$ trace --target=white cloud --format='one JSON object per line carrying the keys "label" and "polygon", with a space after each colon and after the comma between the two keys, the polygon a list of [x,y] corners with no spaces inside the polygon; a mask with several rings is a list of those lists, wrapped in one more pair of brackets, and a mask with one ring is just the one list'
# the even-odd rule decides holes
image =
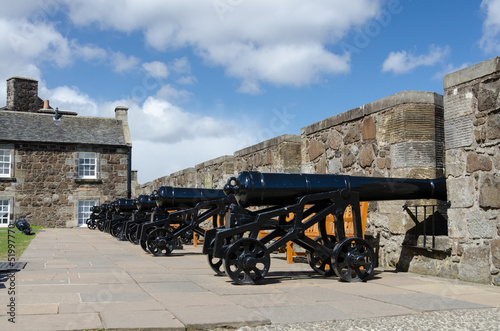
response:
{"label": "white cloud", "polygon": [[196,77],[191,75],[189,76],[185,76],[181,77],[175,81],[178,82],[176,83],[183,85],[192,85],[196,83],[197,81]]}
{"label": "white cloud", "polygon": [[500,50],[500,0],[483,0],[481,4],[481,9],[485,12],[486,16],[485,20],[483,24],[483,35],[480,41],[480,47],[484,50],[489,53],[498,53]]}
{"label": "white cloud", "polygon": [[162,78],[166,79],[169,75],[169,71],[167,67],[167,65],[162,62],[158,61],[152,61],[154,62],[144,63],[142,65],[143,69],[145,70],[147,74],[155,78]]}
{"label": "white cloud", "polygon": [[172,71],[182,74],[187,74],[191,73],[191,68],[190,63],[186,56],[179,58],[173,60],[169,65]]}
{"label": "white cloud", "polygon": [[53,89],[47,89],[45,82],[41,81],[39,84],[39,96],[44,99],[49,101],[51,107],[63,110],[73,111],[77,112],[79,116],[102,116],[99,111],[99,107],[95,101],[92,98],[85,94],[80,92],[77,87],[60,86]]}
{"label": "white cloud", "polygon": [[139,59],[133,56],[128,56],[124,54],[121,52],[112,52],[109,56],[109,60],[112,68],[114,72],[120,73],[132,70],[136,68],[139,65],[140,61]]}
{"label": "white cloud", "polygon": [[173,87],[169,84],[168,84],[161,87],[156,94],[157,98],[168,101],[185,102],[189,100],[192,96],[193,94],[190,92],[186,90],[180,90]]}
{"label": "white cloud", "polygon": [[353,28],[358,27],[375,18],[380,12],[382,1],[354,0],[348,2],[341,0],[304,1],[300,0],[279,0],[271,1],[263,0],[222,2],[228,5],[222,9],[217,5],[220,1],[191,0],[149,1],[110,1],[89,0],[68,2],[70,19],[77,25],[85,25],[96,24],[103,29],[110,29],[125,32],[139,31],[143,32],[148,45],[161,51],[184,47],[190,47],[209,64],[224,67],[228,76],[236,78],[242,82],[239,91],[247,93],[260,93],[262,82],[277,85],[301,86],[317,82],[322,76],[348,72],[350,68],[350,57],[346,54],[335,54],[326,46],[335,44]]}
{"label": "white cloud", "polygon": [[396,74],[401,74],[409,72],[415,68],[421,66],[431,66],[443,60],[443,58],[449,54],[449,46],[443,47],[431,45],[428,54],[418,55],[405,51],[405,50],[397,52],[391,52],[383,63],[382,72],[392,72]]}

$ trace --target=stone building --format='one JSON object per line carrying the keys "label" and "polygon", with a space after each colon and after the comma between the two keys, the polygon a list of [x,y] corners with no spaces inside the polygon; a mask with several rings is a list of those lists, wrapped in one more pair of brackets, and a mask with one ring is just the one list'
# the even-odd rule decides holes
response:
{"label": "stone building", "polygon": [[101,204],[122,197],[130,197],[132,176],[131,167],[131,153],[132,147],[127,118],[128,108],[119,106],[115,110],[115,118],[80,117],[74,112],[55,110],[38,97],[38,81],[17,76],[7,80],[7,105],[0,109],[0,226],[7,226],[8,222],[23,216],[33,225],[41,225],[47,227],[71,227],[84,225],[91,206]]}

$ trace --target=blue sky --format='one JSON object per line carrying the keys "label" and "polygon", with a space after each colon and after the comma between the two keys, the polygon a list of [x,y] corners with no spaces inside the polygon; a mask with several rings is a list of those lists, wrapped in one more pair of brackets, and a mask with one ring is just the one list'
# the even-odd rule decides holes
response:
{"label": "blue sky", "polygon": [[[50,100],[51,107],[78,112],[79,116],[113,117],[115,106],[127,106],[133,143],[133,168],[137,169],[140,183],[169,174],[282,134],[300,134],[301,128],[328,117],[405,90],[431,91],[443,94],[443,75],[500,55],[500,0],[473,1],[469,0],[349,0],[324,0],[320,1],[278,0],[107,0],[25,0],[5,3],[0,16],[0,91],[6,91],[6,80],[14,75],[39,79],[39,97]],[[5,105],[6,92],[1,92],[0,105]]]}

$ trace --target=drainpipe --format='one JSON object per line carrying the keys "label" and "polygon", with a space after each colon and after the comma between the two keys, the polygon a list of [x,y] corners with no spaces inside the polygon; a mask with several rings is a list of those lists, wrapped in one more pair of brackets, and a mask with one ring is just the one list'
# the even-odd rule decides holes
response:
{"label": "drainpipe", "polygon": [[127,172],[127,198],[130,199],[131,197],[131,192],[132,186],[131,188],[132,176],[132,146],[130,146],[128,150],[127,156],[128,160],[127,165],[128,163]]}

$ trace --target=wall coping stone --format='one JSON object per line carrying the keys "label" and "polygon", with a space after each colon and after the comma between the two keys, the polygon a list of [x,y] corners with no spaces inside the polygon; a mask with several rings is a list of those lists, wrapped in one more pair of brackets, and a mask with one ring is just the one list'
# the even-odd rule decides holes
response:
{"label": "wall coping stone", "polygon": [[180,176],[186,174],[193,173],[195,172],[195,168],[193,167],[189,167],[191,168],[188,168],[175,172],[170,175],[172,177]]}
{"label": "wall coping stone", "polygon": [[445,89],[470,81],[474,80],[481,77],[491,74],[500,70],[500,57],[496,57],[491,59],[484,61],[468,67],[454,72],[444,76],[443,84]]}
{"label": "wall coping stone", "polygon": [[420,104],[434,104],[443,107],[443,95],[434,92],[416,91],[403,91],[364,105],[330,117],[302,128],[301,129],[301,135],[309,135],[336,125],[347,122],[363,118],[364,116],[384,110],[388,108],[403,104],[415,103]]}
{"label": "wall coping stone", "polygon": [[195,169],[199,169],[208,167],[219,163],[228,162],[234,161],[234,156],[230,155],[224,155],[211,160],[206,161],[202,163],[195,165]]}
{"label": "wall coping stone", "polygon": [[234,156],[238,157],[256,152],[262,150],[266,149],[270,147],[279,145],[279,144],[287,142],[296,143],[301,143],[302,141],[300,135],[285,134],[280,136],[279,136],[248,147],[234,152]]}

